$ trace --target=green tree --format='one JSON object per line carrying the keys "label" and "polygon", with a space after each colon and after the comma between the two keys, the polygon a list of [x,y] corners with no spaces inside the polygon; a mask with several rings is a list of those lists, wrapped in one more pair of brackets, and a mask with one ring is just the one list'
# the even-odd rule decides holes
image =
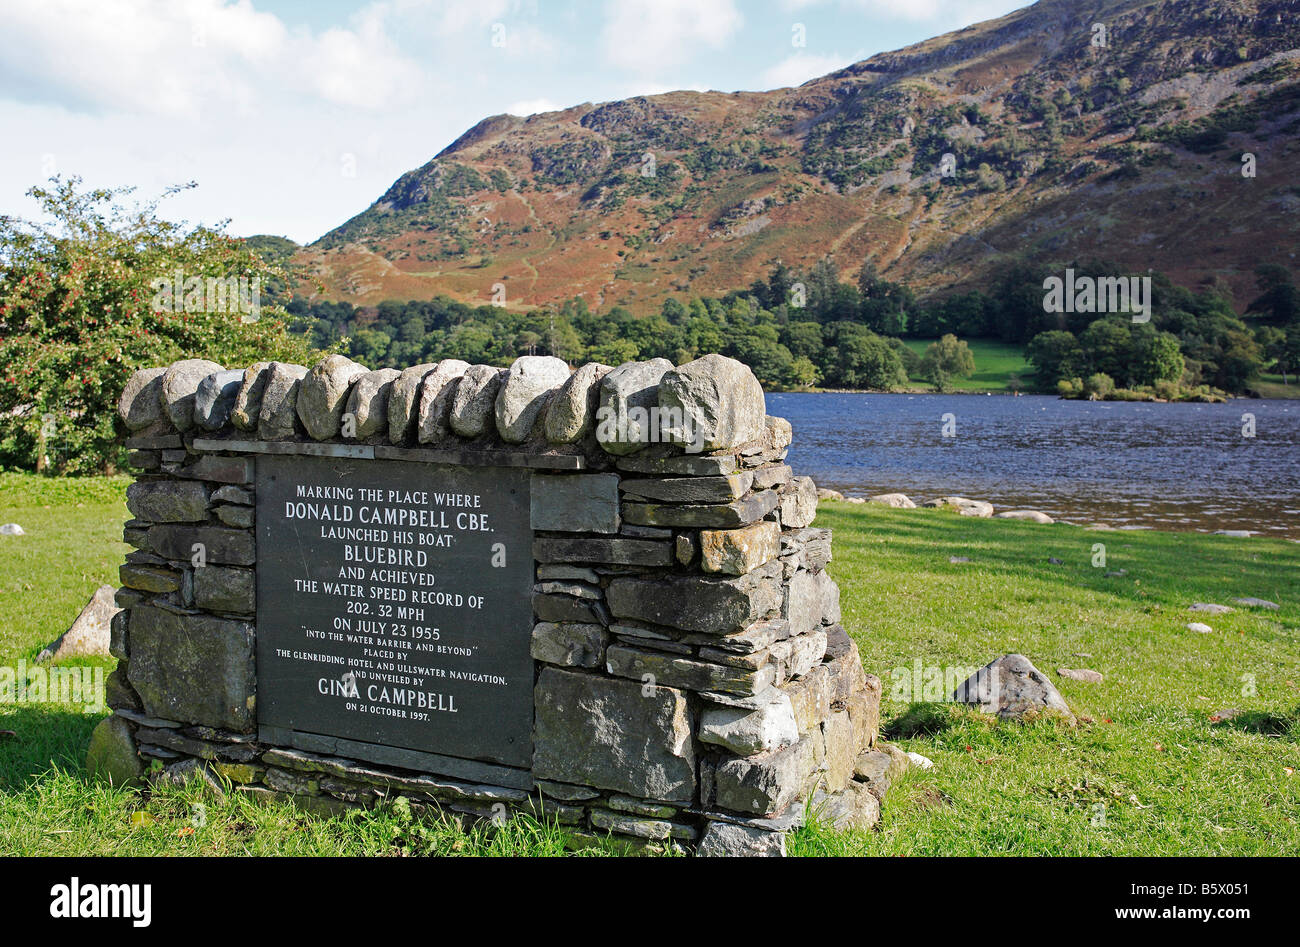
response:
{"label": "green tree", "polygon": [[[75,177],[28,190],[40,209],[42,221],[0,217],[0,445],[0,464],[31,468],[39,465],[39,444],[44,441],[57,471],[77,474],[114,469],[122,461],[116,403],[126,382],[137,369],[199,356],[233,368],[268,359],[310,363],[317,356],[304,336],[289,333],[289,317],[278,299],[263,297],[256,311],[244,312],[210,290],[220,281],[247,279],[251,304],[252,286],[287,285],[287,275],[281,263],[267,261],[242,241],[224,234],[224,226],[190,228],[158,217],[159,199],[126,207],[122,202],[132,190],[83,189]],[[201,299],[187,287],[183,295],[163,293],[179,274],[185,287],[202,286]]]}
{"label": "green tree", "polygon": [[1085,361],[1083,351],[1073,334],[1064,330],[1052,330],[1040,333],[1033,338],[1028,346],[1027,357],[1034,367],[1037,386],[1043,390],[1052,390],[1061,381],[1080,376]]}
{"label": "green tree", "polygon": [[932,382],[940,389],[944,388],[951,377],[969,377],[975,373],[974,358],[966,342],[949,333],[930,345],[923,354],[919,368],[921,377]]}

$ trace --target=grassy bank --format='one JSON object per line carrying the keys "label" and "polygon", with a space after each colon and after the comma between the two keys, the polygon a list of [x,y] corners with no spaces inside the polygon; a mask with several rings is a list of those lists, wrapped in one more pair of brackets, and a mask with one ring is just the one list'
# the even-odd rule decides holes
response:
{"label": "grassy bank", "polygon": [[[1297,711],[1300,699],[1300,610],[1292,599],[1300,583],[1300,546],[1285,541],[1151,532],[1092,532],[1074,527],[962,518],[939,510],[897,511],[837,503],[823,505],[818,523],[835,528],[835,575],[843,590],[844,623],[860,644],[865,665],[885,680],[884,719],[896,742],[935,761],[934,769],[910,772],[889,795],[879,831],[859,837],[808,829],[791,841],[796,854],[1251,854],[1300,852]],[[452,821],[398,807],[319,820],[286,805],[261,805],[232,792],[222,801],[191,785],[145,795],[88,783],[80,765],[96,716],[72,707],[0,707],[0,757],[0,851],[47,854],[557,854],[564,850],[564,833],[521,817],[498,829],[463,829]],[[20,522],[27,536],[0,536],[0,608],[10,619],[0,630],[0,666],[31,658],[66,626],[97,585],[116,582],[116,568],[127,548],[120,541],[124,480],[67,482],[0,474],[0,522]],[[891,668],[975,666],[1009,650],[1025,653],[1054,680],[1081,720],[1073,730],[1056,723],[1006,724],[901,691]],[[1280,602],[1281,611],[1248,609],[1205,618],[1185,611],[1194,600],[1230,604],[1239,595]],[[1057,679],[1058,666],[1094,668],[1106,676],[1100,685]],[[1207,636],[1186,630],[1185,623],[1199,616],[1215,629]],[[1210,716],[1229,707],[1244,712],[1231,723],[1213,723]],[[1106,545],[1106,567],[1092,566],[1097,542]]]}
{"label": "grassy bank", "polygon": [[[966,340],[975,362],[975,374],[969,378],[954,378],[950,380],[951,389],[958,392],[1004,392],[1009,390],[1007,384],[1013,374],[1019,378],[1023,389],[1028,390],[1033,387],[1032,367],[1025,357],[1023,346],[986,339]],[[927,347],[935,340],[917,339],[905,339],[904,344],[919,355],[923,355]]]}

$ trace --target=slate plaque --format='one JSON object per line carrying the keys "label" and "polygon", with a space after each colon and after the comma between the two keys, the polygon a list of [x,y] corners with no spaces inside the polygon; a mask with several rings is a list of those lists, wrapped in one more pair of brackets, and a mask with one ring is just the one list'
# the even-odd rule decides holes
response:
{"label": "slate plaque", "polygon": [[532,566],[528,470],[462,467],[393,461],[269,455],[257,459],[257,712],[260,726],[525,768],[531,764],[533,662],[530,655]]}

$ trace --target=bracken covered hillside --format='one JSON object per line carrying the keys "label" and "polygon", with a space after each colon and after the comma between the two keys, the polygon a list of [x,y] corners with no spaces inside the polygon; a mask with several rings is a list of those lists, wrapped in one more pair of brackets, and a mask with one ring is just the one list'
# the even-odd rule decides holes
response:
{"label": "bracken covered hillside", "polygon": [[[797,88],[758,93],[676,92],[519,118],[502,115],[483,120],[427,164],[400,177],[375,204],[297,255],[330,297],[357,303],[450,296],[485,303],[502,284],[507,305],[528,307],[581,295],[594,310],[619,303],[638,313],[658,307],[666,297],[721,293],[749,285],[778,259],[798,268],[829,254],[847,277],[869,256],[885,276],[928,292],[981,285],[990,271],[1012,259],[1114,261],[1141,272],[1152,266],[1190,287],[1217,276],[1248,297],[1259,261],[1295,264],[1300,203],[1300,0],[1043,0],[1025,10],[865,61]],[[1244,153],[1254,155],[1255,177],[1242,175]]]}

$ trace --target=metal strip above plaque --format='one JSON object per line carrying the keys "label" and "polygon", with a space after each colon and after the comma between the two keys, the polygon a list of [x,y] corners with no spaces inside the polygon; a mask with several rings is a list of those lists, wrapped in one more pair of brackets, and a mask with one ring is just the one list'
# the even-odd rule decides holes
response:
{"label": "metal strip above plaque", "polygon": [[534,669],[530,654],[532,563],[527,469],[444,466],[422,463],[295,456],[262,456],[257,459],[257,711],[261,727],[346,739],[354,757],[357,742],[385,748],[384,759],[392,759],[391,748],[519,767],[530,767]]}

